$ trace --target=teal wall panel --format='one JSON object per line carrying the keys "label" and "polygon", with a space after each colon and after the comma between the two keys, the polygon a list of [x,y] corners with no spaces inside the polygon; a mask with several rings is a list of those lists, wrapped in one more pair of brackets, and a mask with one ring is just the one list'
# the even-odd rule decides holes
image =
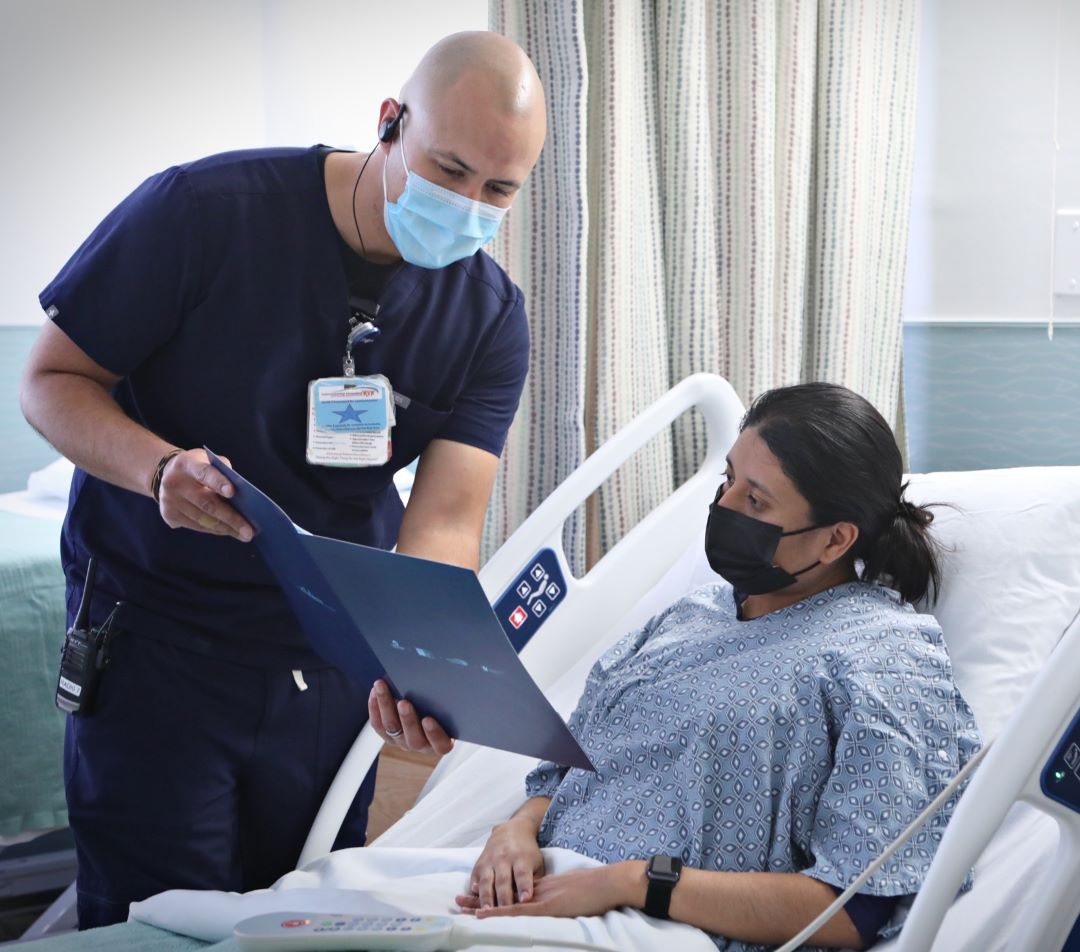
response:
{"label": "teal wall panel", "polygon": [[1044,324],[911,324],[904,328],[904,384],[910,470],[917,472],[977,469],[1038,465],[1080,465],[1080,325],[1058,325],[1050,341]]}
{"label": "teal wall panel", "polygon": [[39,329],[35,326],[16,326],[0,325],[0,492],[25,489],[29,473],[56,459],[58,455],[26,422],[19,408],[18,389],[22,369]]}

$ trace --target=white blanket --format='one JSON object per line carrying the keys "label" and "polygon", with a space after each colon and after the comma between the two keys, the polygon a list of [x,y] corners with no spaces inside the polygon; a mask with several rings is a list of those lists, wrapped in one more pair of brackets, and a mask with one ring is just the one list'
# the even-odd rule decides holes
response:
{"label": "white blanket", "polygon": [[[400,915],[452,915],[473,930],[597,944],[616,950],[678,949],[682,952],[715,952],[715,946],[705,933],[688,925],[652,919],[635,910],[617,910],[600,917],[569,919],[546,917],[502,917],[481,921],[456,913],[455,896],[463,892],[480,849],[418,849],[369,847],[337,851],[283,877],[270,888],[242,894],[210,891],[172,890],[131,905],[130,918],[177,933],[215,942],[231,937],[235,925],[246,918],[268,912]],[[548,874],[599,865],[594,860],[563,849],[545,849],[544,854]]]}

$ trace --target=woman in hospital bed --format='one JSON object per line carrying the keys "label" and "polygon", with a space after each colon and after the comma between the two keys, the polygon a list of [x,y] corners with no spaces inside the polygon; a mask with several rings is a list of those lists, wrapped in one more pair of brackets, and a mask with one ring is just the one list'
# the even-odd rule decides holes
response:
{"label": "woman in hospital bed", "polygon": [[[841,386],[810,384],[770,391],[753,403],[730,454],[725,479],[709,512],[705,543],[710,564],[723,580],[689,594],[614,645],[593,667],[569,724],[597,768],[596,774],[542,762],[526,779],[526,804],[493,831],[473,870],[470,889],[457,903],[482,918],[503,915],[597,916],[620,906],[645,907],[647,859],[657,854],[678,857],[685,865],[670,898],[669,917],[711,932],[722,950],[782,944],[832,902],[953,778],[980,746],[973,712],[956,688],[940,627],[909,604],[934,590],[940,577],[929,511],[903,499],[901,455],[887,423],[867,401]],[[813,939],[815,945],[866,948],[882,934],[898,899],[919,890],[955,803],[955,797],[917,833]],[[545,876],[541,846],[576,850],[608,865]]]}

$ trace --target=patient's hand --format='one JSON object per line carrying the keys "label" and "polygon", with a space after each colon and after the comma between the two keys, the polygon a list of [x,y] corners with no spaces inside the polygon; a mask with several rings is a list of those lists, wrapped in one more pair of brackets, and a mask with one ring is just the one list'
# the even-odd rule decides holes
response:
{"label": "patient's hand", "polygon": [[598,916],[623,906],[643,906],[646,880],[643,861],[625,861],[610,865],[578,870],[547,876],[537,882],[532,901],[506,905],[500,902],[498,908],[468,907],[459,898],[458,902],[466,912],[475,911],[477,918],[508,915],[527,915],[565,917]]}
{"label": "patient's hand", "polygon": [[385,742],[406,750],[444,755],[452,749],[453,741],[438,722],[432,717],[419,718],[412,704],[406,700],[395,700],[387,684],[379,679],[372,688],[368,699],[369,721]]}
{"label": "patient's hand", "polygon": [[545,870],[543,857],[536,838],[536,824],[526,817],[516,816],[494,828],[471,874],[469,894],[456,896],[457,904],[465,911],[488,909],[495,905],[504,906],[528,902],[534,894],[534,882],[544,876]]}

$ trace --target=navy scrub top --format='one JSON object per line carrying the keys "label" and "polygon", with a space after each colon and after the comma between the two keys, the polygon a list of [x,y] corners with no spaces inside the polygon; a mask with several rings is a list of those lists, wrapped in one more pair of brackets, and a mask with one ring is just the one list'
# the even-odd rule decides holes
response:
{"label": "navy scrub top", "polygon": [[[379,338],[355,350],[356,374],[383,373],[407,405],[398,407],[390,462],[378,468],[339,469],[312,465],[305,461],[308,383],[315,378],[340,375],[350,312],[339,235],[331,217],[317,147],[230,152],[171,168],[147,180],[108,215],[39,297],[46,314],[92,359],[122,379],[113,394],[128,416],[184,449],[206,445],[226,457],[308,531],[384,548],[395,545],[403,511],[391,477],[438,437],[499,454],[519,400],[528,364],[528,333],[521,292],[483,251],[439,271],[404,265],[387,284],[380,300]],[[70,614],[78,604],[89,555],[99,560],[93,618],[97,622],[118,598],[125,601],[122,624],[167,638],[245,647],[254,642],[307,653],[286,601],[254,548],[230,539],[165,526],[153,501],[76,470],[62,537]]]}

